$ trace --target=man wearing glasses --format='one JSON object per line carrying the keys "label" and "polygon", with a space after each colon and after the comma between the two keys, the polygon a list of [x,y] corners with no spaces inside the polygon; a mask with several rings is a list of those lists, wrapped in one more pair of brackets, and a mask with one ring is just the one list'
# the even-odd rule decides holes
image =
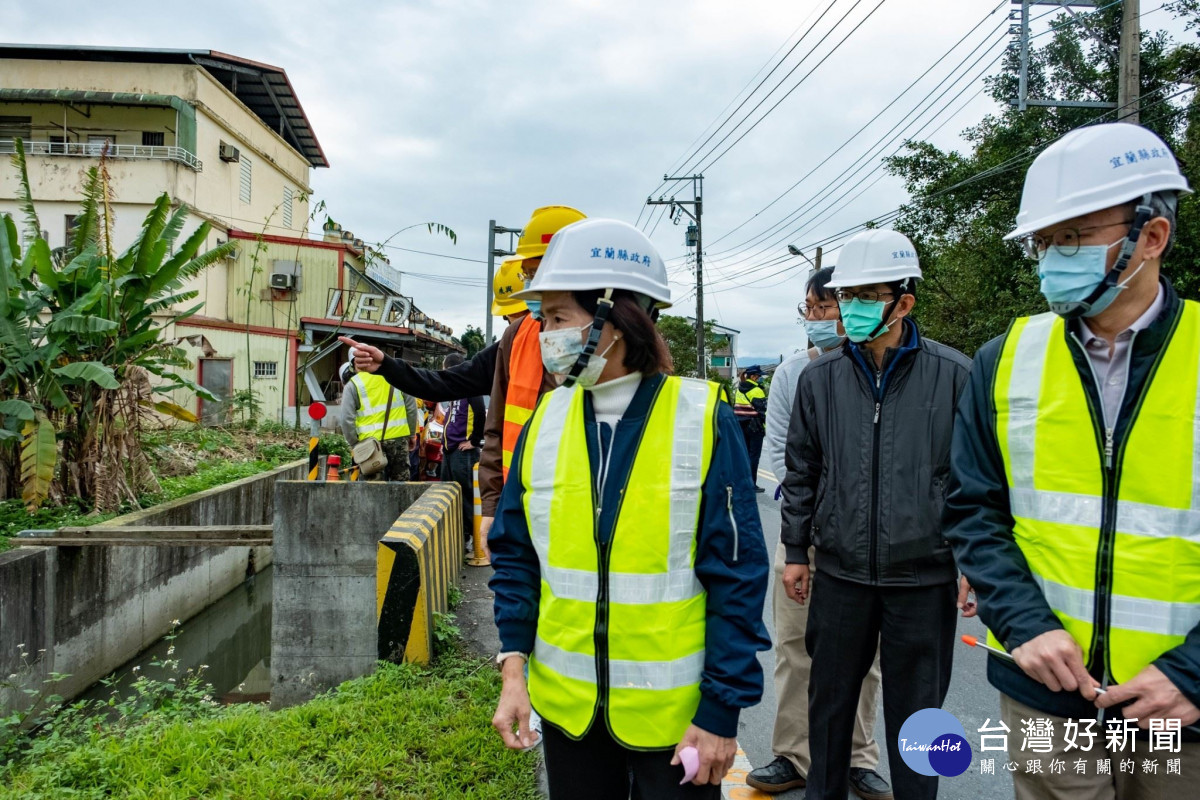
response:
{"label": "man wearing glasses", "polygon": [[[1016,320],[1006,334],[981,347],[956,418],[945,521],[961,570],[979,591],[980,615],[989,628],[991,644],[1009,651],[1015,663],[989,656],[988,679],[1000,692],[1001,719],[1016,733],[1028,719],[1048,720],[1052,748],[1040,758],[1075,757],[1069,721],[1081,731],[1099,717],[1097,745],[1087,756],[1084,773],[1012,774],[1017,798],[1147,798],[1192,796],[1200,762],[1200,603],[1200,305],[1180,299],[1159,269],[1172,244],[1178,197],[1191,191],[1168,147],[1153,133],[1138,126],[1116,122],[1073,130],[1042,152],[1028,170],[1015,230],[1006,238],[1021,240],[1036,267],[1051,312]],[[1176,770],[1117,770],[1127,752],[1125,728],[1167,731],[1176,741]],[[1108,759],[1114,767],[1103,773],[1096,762]]]}
{"label": "man wearing glasses", "polygon": [[[957,570],[940,521],[948,472],[954,408],[967,379],[970,361],[958,351],[924,338],[909,318],[921,272],[913,244],[899,232],[869,229],[847,241],[828,287],[835,290],[848,345],[814,361],[800,375],[785,452],[781,535],[785,550],[784,591],[795,603],[809,603],[806,643],[812,664],[808,686],[811,762],[806,797],[810,800],[844,800],[848,792],[857,709],[864,681],[879,649],[888,754],[896,796],[908,799],[937,797],[937,778],[918,774],[903,764],[898,742],[901,725],[917,710],[941,706],[950,682],[955,624]],[[810,573],[809,545],[815,548],[815,573]]]}
{"label": "man wearing glasses", "polygon": [[[786,555],[782,540],[775,555],[772,600],[775,640],[774,678],[777,704],[772,743],[773,761],[749,773],[746,783],[762,791],[773,793],[804,786],[811,762],[809,742],[808,689],[811,661],[805,647],[808,607],[794,602],[786,595],[783,579]],[[772,383],[772,402],[767,406],[766,451],[768,465],[782,486],[785,476],[785,452],[797,383],[803,370],[823,354],[842,347],[845,340],[834,290],[828,288],[834,268],[827,267],[814,271],[807,280],[805,300],[797,306],[811,347],[786,358],[776,370]],[[879,748],[874,736],[880,678],[877,656],[863,684],[855,718],[849,782],[854,793],[865,800],[889,800],[893,797],[889,784],[878,774]]]}

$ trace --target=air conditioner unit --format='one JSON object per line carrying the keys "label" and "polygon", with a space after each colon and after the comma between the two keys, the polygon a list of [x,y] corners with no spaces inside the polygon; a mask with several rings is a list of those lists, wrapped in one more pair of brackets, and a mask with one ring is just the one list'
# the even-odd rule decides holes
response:
{"label": "air conditioner unit", "polygon": [[270,275],[269,283],[272,289],[286,290],[295,288],[295,275],[283,273],[274,273]]}
{"label": "air conditioner unit", "polygon": [[222,142],[219,147],[219,156],[222,161],[233,163],[240,161],[240,152],[238,148],[232,145]]}

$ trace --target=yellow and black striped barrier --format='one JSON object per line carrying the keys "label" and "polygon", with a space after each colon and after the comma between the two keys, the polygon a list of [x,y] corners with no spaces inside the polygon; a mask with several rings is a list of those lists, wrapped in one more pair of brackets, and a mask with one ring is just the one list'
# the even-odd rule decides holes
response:
{"label": "yellow and black striped barrier", "polygon": [[307,480],[312,481],[318,480],[319,470],[319,455],[318,451],[319,437],[311,436],[309,443],[309,467]]}
{"label": "yellow and black striped barrier", "polygon": [[460,567],[464,557],[464,538],[462,528],[462,492],[456,483],[438,483],[432,485],[410,506],[405,510],[379,542],[377,566],[377,601],[379,656],[380,660],[428,663],[433,655],[434,613],[449,613],[449,586],[458,584]]}

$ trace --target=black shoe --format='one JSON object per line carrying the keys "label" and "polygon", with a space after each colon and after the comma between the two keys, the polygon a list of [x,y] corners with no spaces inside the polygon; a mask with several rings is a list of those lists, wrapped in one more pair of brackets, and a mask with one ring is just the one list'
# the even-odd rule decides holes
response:
{"label": "black shoe", "polygon": [[767,793],[777,793],[796,788],[803,788],[806,784],[806,780],[786,757],[778,756],[770,764],[752,771],[747,776],[747,784],[754,788]]}
{"label": "black shoe", "polygon": [[760,487],[756,485],[755,488],[756,493],[764,493],[766,490],[762,487]]}
{"label": "black shoe", "polygon": [[873,770],[862,768],[850,768],[850,782],[853,792],[864,800],[893,800],[893,793],[889,783]]}

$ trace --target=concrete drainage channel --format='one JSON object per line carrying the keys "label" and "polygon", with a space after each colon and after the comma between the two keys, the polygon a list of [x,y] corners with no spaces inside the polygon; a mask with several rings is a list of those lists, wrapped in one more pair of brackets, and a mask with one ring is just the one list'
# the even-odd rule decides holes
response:
{"label": "concrete drainage channel", "polygon": [[[232,640],[262,640],[268,623],[274,645],[269,656],[245,641],[225,671],[248,698],[259,700],[270,690],[274,707],[302,702],[347,679],[370,673],[377,659],[426,661],[432,651],[433,614],[447,610],[447,587],[458,582],[462,560],[461,495],[455,484],[312,483],[299,480],[306,464],[298,463],[95,526],[31,541],[24,537],[0,557],[0,673],[24,675],[24,685],[0,693],[0,714],[8,713],[26,699],[20,688],[39,688],[51,672],[71,675],[54,687],[66,699],[78,697],[96,682],[157,645],[179,620],[187,630],[193,617],[223,601],[233,616],[222,621],[209,614],[196,620],[201,642],[176,641],[180,655],[212,665]],[[25,669],[17,643],[28,653],[33,669]],[[274,534],[272,546],[261,545],[269,525]],[[232,532],[241,527],[241,539],[255,544],[245,547]],[[274,562],[273,574],[256,577]]]}

